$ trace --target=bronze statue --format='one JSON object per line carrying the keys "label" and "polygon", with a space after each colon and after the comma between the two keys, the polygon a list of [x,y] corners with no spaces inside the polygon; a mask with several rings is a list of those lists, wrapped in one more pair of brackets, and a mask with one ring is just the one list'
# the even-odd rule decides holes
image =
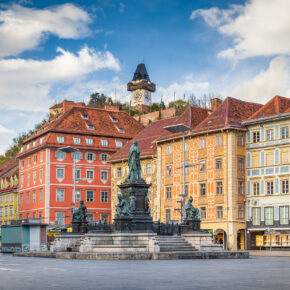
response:
{"label": "bronze statue", "polygon": [[191,220],[199,218],[200,215],[199,210],[192,205],[193,199],[194,198],[190,197],[187,204],[185,209],[186,211],[186,220]]}
{"label": "bronze statue", "polygon": [[138,143],[139,142],[135,141],[134,142],[130,149],[129,154],[128,164],[129,168],[129,172],[128,176],[126,180],[130,181],[138,179],[139,181],[141,178],[141,172],[140,155],[140,151],[138,147],[137,148]]}
{"label": "bronze statue", "polygon": [[129,198],[130,209],[132,213],[133,212],[136,210],[136,197],[135,197],[133,192],[132,192]]}
{"label": "bronze statue", "polygon": [[118,196],[119,203],[116,206],[116,216],[119,217],[129,216],[131,215],[131,211],[128,203],[120,193]]}
{"label": "bronze statue", "polygon": [[81,200],[78,209],[74,210],[73,213],[72,218],[72,222],[87,222],[87,209],[86,205],[85,205],[83,200]]}

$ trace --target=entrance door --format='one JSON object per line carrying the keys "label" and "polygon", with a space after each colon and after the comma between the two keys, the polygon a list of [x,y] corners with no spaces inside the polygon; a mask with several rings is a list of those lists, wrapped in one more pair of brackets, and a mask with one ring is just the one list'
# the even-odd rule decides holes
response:
{"label": "entrance door", "polygon": [[29,233],[30,239],[30,251],[39,251],[40,249],[40,227],[35,226],[31,226],[30,229],[30,235]]}

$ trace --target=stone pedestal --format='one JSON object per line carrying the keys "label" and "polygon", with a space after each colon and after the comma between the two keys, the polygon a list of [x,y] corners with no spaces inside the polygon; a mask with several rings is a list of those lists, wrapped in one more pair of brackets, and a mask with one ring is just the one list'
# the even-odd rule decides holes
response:
{"label": "stone pedestal", "polygon": [[87,233],[88,231],[88,223],[86,222],[72,222],[72,232],[75,233]]}
{"label": "stone pedestal", "polygon": [[[138,232],[153,232],[153,222],[149,206],[149,201],[147,196],[148,192],[148,188],[152,185],[147,183],[142,179],[140,180],[126,181],[119,185],[123,196],[127,201],[130,205],[130,196],[134,195],[135,199],[135,209],[131,210],[131,217],[130,215],[131,221],[130,230]],[[117,227],[121,228],[124,226],[120,225],[124,217],[120,217],[115,219],[115,226],[117,231]],[[128,222],[124,219],[125,224]]]}
{"label": "stone pedestal", "polygon": [[200,219],[194,219],[190,220],[185,220],[180,226],[180,232],[181,234],[195,232],[195,233],[199,232],[202,233],[204,232],[200,230]]}
{"label": "stone pedestal", "polygon": [[115,231],[118,232],[127,232],[131,231],[132,227],[132,218],[130,217],[119,217],[121,218],[116,218],[114,219]]}

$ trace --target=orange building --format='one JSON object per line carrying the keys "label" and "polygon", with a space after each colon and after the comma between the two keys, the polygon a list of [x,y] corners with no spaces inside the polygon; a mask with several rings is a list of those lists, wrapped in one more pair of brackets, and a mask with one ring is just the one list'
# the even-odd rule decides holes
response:
{"label": "orange building", "polygon": [[[107,106],[103,109],[88,107],[81,103],[76,103],[69,101],[65,101],[50,108],[50,119],[34,134],[24,142],[18,157],[20,163],[19,170],[20,179],[19,194],[19,218],[41,218],[43,222],[60,225],[69,224],[71,220],[73,202],[77,208],[80,200],[84,200],[87,207],[90,220],[105,220],[110,221],[111,207],[111,165],[107,162],[111,155],[133,138],[143,127],[143,126],[125,112],[114,106]],[[77,152],[66,152],[63,148],[69,146]],[[75,183],[73,176],[75,166]]]}
{"label": "orange building", "polygon": [[[212,233],[218,242],[223,242],[225,248],[232,250],[239,248],[244,248],[245,232],[246,227],[245,216],[245,157],[246,153],[245,142],[246,129],[241,123],[259,109],[261,105],[242,101],[229,97],[222,103],[215,98],[212,102],[212,112],[209,116],[193,107],[189,110],[185,111],[175,123],[183,124],[193,129],[185,135],[185,163],[194,165],[186,168],[185,177],[185,195],[193,197],[195,207],[199,208],[202,222],[201,227]],[[158,140],[158,161],[161,168],[161,200],[160,217],[162,222],[169,220],[180,220],[180,212],[175,209],[180,208],[183,180],[182,175],[182,138],[181,133],[172,134],[168,132],[162,135]]]}

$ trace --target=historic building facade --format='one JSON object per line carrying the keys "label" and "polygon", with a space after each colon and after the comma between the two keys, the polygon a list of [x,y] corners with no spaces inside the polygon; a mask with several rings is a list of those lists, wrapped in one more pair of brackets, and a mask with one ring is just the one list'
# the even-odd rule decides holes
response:
{"label": "historic building facade", "polygon": [[[164,127],[173,124],[178,118],[175,117],[153,122],[134,137],[134,140],[138,141],[138,147],[141,151],[140,162],[141,160],[142,173],[142,177],[148,184],[152,184],[149,190],[148,196],[150,201],[151,214],[154,221],[160,220],[160,193],[157,189],[158,183],[161,179],[160,178],[161,174],[160,169],[157,168],[157,152],[156,139],[165,131]],[[112,164],[112,195],[111,199],[112,203],[112,219],[115,215],[115,207],[118,202],[117,199],[117,195],[121,193],[118,185],[123,182],[128,175],[129,171],[128,164],[128,158],[131,145],[132,147],[133,139],[122,148],[118,152],[114,154],[110,160]]]}
{"label": "historic building facade", "polygon": [[290,141],[289,137],[290,115],[290,99],[278,96],[275,96],[244,123],[248,129],[246,142],[247,146],[247,199],[246,203],[247,207],[247,248],[252,249],[272,247],[281,248],[290,246],[290,232],[289,217],[290,195],[289,189],[290,175]]}
{"label": "historic building facade", "polygon": [[[224,243],[225,248],[232,250],[239,248],[244,248],[244,241],[246,225],[245,220],[245,139],[246,129],[240,124],[261,107],[261,105],[245,102],[232,98],[227,98],[222,104],[217,100],[213,100],[212,108],[216,109],[208,116],[192,108],[189,115],[187,110],[176,122],[176,124],[183,124],[193,129],[185,135],[185,163],[190,165],[186,168],[185,177],[185,193],[187,197],[192,196],[194,200],[194,206],[199,208],[202,222],[201,227],[213,233],[216,240]],[[176,210],[180,207],[180,203],[183,185],[182,168],[182,138],[181,134],[166,133],[158,139],[158,161],[162,171],[161,184],[161,198],[160,219],[162,223],[170,220],[180,220],[180,211]]]}
{"label": "historic building facade", "polygon": [[0,166],[0,226],[4,224],[10,224],[10,221],[18,219],[18,163],[14,157]]}
{"label": "historic building facade", "polygon": [[70,224],[73,204],[78,208],[80,199],[84,201],[88,209],[88,216],[90,220],[105,220],[109,222],[111,218],[111,165],[107,162],[112,155],[136,135],[144,127],[126,113],[113,106],[108,106],[103,109],[88,107],[81,103],[76,103],[69,101],[64,101],[50,108],[50,119],[33,135],[24,141],[21,151],[18,155],[19,163],[20,186],[19,193],[19,218],[40,218],[43,222],[61,225]]}

